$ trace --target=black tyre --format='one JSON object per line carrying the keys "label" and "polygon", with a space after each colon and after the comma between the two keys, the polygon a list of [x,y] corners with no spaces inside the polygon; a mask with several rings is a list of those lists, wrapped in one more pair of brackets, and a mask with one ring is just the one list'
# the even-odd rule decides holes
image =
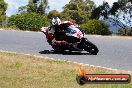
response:
{"label": "black tyre", "polygon": [[90,53],[94,55],[98,55],[97,54],[99,51],[96,45],[92,45],[91,48]]}
{"label": "black tyre", "polygon": [[59,53],[63,53],[65,51],[64,48],[63,48],[59,46],[52,46],[52,47],[54,50],[54,52]]}
{"label": "black tyre", "polygon": [[85,42],[84,50],[85,50],[93,55],[97,55],[97,54],[99,51],[96,45],[95,45],[91,42],[87,40]]}

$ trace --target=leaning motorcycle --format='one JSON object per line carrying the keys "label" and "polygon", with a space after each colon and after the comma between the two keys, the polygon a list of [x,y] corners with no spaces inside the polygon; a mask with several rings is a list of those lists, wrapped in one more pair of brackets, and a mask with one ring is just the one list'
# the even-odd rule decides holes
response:
{"label": "leaning motorcycle", "polygon": [[84,37],[84,33],[77,27],[73,26],[75,25],[70,25],[67,29],[66,31],[65,29],[65,37],[62,39],[63,38],[59,39],[62,41],[66,41],[67,42],[61,45],[57,45],[53,44],[52,43],[54,36],[54,30],[47,27],[43,27],[41,28],[41,32],[43,32],[46,36],[47,41],[49,44],[50,45],[51,45],[55,52],[63,52],[67,50],[70,51],[86,51],[93,55],[97,55],[97,54],[99,51],[96,45],[91,42],[86,38]]}

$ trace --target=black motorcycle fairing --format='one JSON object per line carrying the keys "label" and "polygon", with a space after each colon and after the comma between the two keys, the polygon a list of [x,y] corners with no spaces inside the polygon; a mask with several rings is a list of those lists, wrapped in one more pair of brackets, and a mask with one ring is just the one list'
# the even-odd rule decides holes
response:
{"label": "black motorcycle fairing", "polygon": [[66,39],[67,42],[70,43],[75,43],[80,42],[80,39],[77,38],[73,36],[67,36]]}

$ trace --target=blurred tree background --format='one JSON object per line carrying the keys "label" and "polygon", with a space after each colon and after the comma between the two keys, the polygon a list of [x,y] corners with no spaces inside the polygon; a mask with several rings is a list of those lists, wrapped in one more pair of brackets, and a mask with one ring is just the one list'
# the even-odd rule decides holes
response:
{"label": "blurred tree background", "polygon": [[20,14],[18,15],[14,15],[9,18],[9,20],[8,25],[11,26],[15,26],[21,30],[38,31],[40,31],[40,28],[44,26],[47,26],[49,24],[48,21],[47,17],[43,16],[40,15],[40,14],[33,12],[29,12],[27,13]]}
{"label": "blurred tree background", "polygon": [[[118,1],[113,3],[112,7],[111,8],[107,2],[105,2],[101,5],[97,7],[92,11],[91,18],[94,19],[100,19],[98,18],[108,19],[109,17],[113,18],[117,25],[120,26],[120,29],[119,29],[117,34],[121,35],[132,36],[132,30],[131,32],[132,28],[132,0],[118,0]],[[124,25],[120,24],[121,21],[124,22]]]}
{"label": "blurred tree background", "polygon": [[[108,19],[110,17],[114,19],[119,26],[121,26],[117,34],[120,35],[127,35],[131,36],[132,35],[131,31],[132,25],[132,2],[131,0],[118,0],[118,1],[113,3],[113,6],[109,6],[109,3],[105,2],[97,7],[93,1],[89,0],[72,0],[63,7],[63,11],[61,12],[54,10],[47,12],[50,8],[48,5],[48,0],[29,0],[28,4],[25,6],[23,6],[19,7],[18,12],[16,15],[12,15],[8,20],[8,27],[10,27],[14,26],[20,29],[20,30],[24,30],[39,31],[42,26],[47,26],[51,23],[51,19],[54,17],[59,17],[63,20],[69,20],[74,22],[82,27],[87,34],[92,34],[107,35],[111,35],[111,33],[109,29],[109,25],[105,23],[104,19]],[[4,2],[4,0],[0,0],[0,21],[0,25],[1,27],[4,21],[5,23],[6,17],[7,17],[5,12],[7,8],[7,3]],[[126,24],[130,26],[130,28],[126,27],[126,25],[121,25],[117,23],[120,21],[124,21],[125,23]]]}
{"label": "blurred tree background", "polygon": [[46,14],[46,9],[49,8],[48,5],[48,1],[46,0],[29,0],[28,4],[25,6],[23,6],[19,7],[18,12],[18,14],[11,16],[8,21],[8,26],[13,26],[14,28],[14,26],[20,29],[21,30],[25,30],[36,31],[40,31],[40,28],[44,26],[48,26],[49,22],[49,21]]}
{"label": "blurred tree background", "polygon": [[74,20],[76,22],[74,23],[81,24],[89,20],[92,10],[94,10],[96,6],[93,1],[89,0],[72,0],[62,8],[64,8],[64,10],[62,12],[62,17],[65,18],[70,18]]}
{"label": "blurred tree background", "polygon": [[49,8],[48,4],[48,0],[29,0],[28,5],[19,7],[18,12],[19,13],[21,14],[22,13],[32,12],[37,13],[41,15],[45,15],[46,11],[46,8]]}
{"label": "blurred tree background", "polygon": [[104,23],[106,22],[100,20],[94,19],[93,20],[89,20],[89,21],[84,23],[81,25],[84,30],[85,28],[85,33],[89,34],[93,34],[104,35],[110,35],[111,33],[108,28],[108,25]]}
{"label": "blurred tree background", "polygon": [[57,10],[53,10],[49,12],[48,17],[50,20],[54,17],[57,16],[64,20],[69,20],[75,22],[77,24],[78,24],[84,29],[85,33],[90,34],[98,34],[105,35],[109,35],[111,34],[108,28],[109,26],[103,22],[98,20],[99,19],[95,20],[90,18],[93,10],[97,7],[96,6],[94,2],[90,0],[71,0],[70,2],[63,7],[63,11],[61,12],[55,11]]}
{"label": "blurred tree background", "polygon": [[6,12],[5,12],[7,8],[7,2],[6,4],[4,0],[0,0],[0,27],[4,26],[4,25],[6,18]]}

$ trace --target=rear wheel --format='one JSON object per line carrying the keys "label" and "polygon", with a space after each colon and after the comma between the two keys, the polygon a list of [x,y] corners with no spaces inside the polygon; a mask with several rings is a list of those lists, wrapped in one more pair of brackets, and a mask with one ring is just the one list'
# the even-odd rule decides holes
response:
{"label": "rear wheel", "polygon": [[65,51],[64,48],[63,48],[59,46],[52,46],[52,47],[56,53],[63,53]]}

